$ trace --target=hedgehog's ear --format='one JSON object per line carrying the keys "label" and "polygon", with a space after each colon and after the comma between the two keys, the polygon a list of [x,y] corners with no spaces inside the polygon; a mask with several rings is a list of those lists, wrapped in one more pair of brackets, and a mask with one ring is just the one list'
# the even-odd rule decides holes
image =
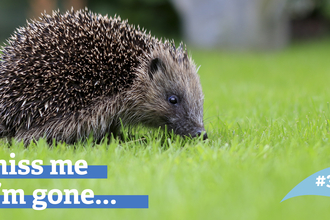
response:
{"label": "hedgehog's ear", "polygon": [[162,61],[160,60],[162,59],[157,58],[153,58],[155,59],[152,59],[149,65],[149,69],[148,73],[150,78],[153,79],[153,76],[158,70],[163,68],[163,66],[164,66]]}

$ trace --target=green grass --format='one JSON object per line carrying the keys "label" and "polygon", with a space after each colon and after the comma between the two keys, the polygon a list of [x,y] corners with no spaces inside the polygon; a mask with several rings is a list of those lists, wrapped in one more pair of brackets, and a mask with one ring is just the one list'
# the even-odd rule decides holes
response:
{"label": "green grass", "polygon": [[32,194],[34,189],[68,189],[76,188],[80,192],[84,189],[92,189],[95,194],[114,195],[144,194],[149,195],[149,209],[140,210],[136,209],[95,209],[60,209],[39,211],[20,209],[15,210],[9,209],[0,210],[1,219],[120,219],[252,219],[320,219],[329,215],[330,197],[306,196],[296,197],[280,203],[283,197],[296,185],[311,174],[330,166],[329,120],[330,116],[330,64],[329,60],[330,40],[320,42],[294,45],[283,51],[271,53],[240,54],[199,51],[191,52],[197,64],[201,65],[200,72],[202,84],[205,95],[205,117],[209,140],[204,142],[196,140],[183,143],[181,139],[164,140],[153,134],[148,134],[146,143],[138,139],[124,143],[113,142],[108,146],[104,144],[94,146],[89,142],[76,147],[60,144],[56,147],[50,148],[42,140],[25,149],[20,143],[9,148],[5,145],[0,148],[0,158],[8,161],[10,152],[15,152],[17,161],[21,159],[42,159],[48,164],[50,159],[70,159],[74,161],[84,158],[90,165],[108,165],[108,179],[100,180],[0,180],[2,188],[23,188],[26,194]]}

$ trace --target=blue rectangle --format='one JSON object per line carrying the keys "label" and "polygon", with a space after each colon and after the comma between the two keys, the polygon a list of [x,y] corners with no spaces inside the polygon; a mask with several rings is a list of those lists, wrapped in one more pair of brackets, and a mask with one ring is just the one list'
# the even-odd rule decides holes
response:
{"label": "blue rectangle", "polygon": [[[25,175],[13,174],[2,174],[2,166],[0,166],[0,179],[106,179],[107,177],[107,166],[105,165],[90,165],[85,169],[79,169],[82,171],[86,171],[88,172],[84,175],[80,175],[75,172],[75,170],[74,166],[72,166],[72,170],[73,174],[71,175],[67,174],[67,167],[66,165],[64,170],[66,174],[60,174],[59,170],[59,166],[57,166],[56,165],[58,174],[54,175],[50,175],[52,167],[51,165],[47,165],[41,166],[43,168],[43,172],[39,175],[35,175],[31,173],[32,169],[32,165],[29,165],[30,171],[29,173]],[[8,173],[12,170],[11,169],[10,165],[7,165],[7,171]],[[17,164],[15,167],[17,173],[20,168],[19,168]]]}
{"label": "blue rectangle", "polygon": [[[65,195],[62,196],[62,201],[58,204],[51,204],[48,200],[48,195],[43,199],[39,201],[34,201],[35,198],[31,195],[25,195],[24,200],[27,204],[20,204],[20,199],[18,195],[16,195],[16,200],[19,204],[2,204],[4,200],[4,195],[0,195],[0,208],[33,208],[33,204],[39,202],[45,202],[44,205],[47,204],[45,208],[85,208],[83,209],[90,208],[149,208],[149,204],[148,195],[96,195],[92,198],[87,201],[93,201],[93,204],[84,204],[81,199],[80,194],[78,197],[78,201],[80,201],[80,204],[73,204],[74,198],[73,194],[69,197],[72,204],[64,204],[65,199]],[[58,197],[57,195],[52,196],[54,201],[57,201]],[[10,194],[8,197],[10,202],[12,202],[12,197]],[[100,200],[100,204],[97,204],[97,200]],[[39,209],[41,206],[39,204]]]}

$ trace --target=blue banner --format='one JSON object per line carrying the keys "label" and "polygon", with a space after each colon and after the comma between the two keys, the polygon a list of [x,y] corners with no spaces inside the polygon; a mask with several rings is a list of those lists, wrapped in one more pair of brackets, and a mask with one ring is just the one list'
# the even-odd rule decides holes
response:
{"label": "blue banner", "polygon": [[[2,166],[0,166],[0,179],[107,179],[107,165],[88,165],[87,168],[78,168],[79,172],[85,174],[79,174],[77,173],[74,165],[70,167],[70,171],[68,166],[63,166],[63,168],[61,171],[61,167],[57,165],[55,170],[52,170],[52,166],[48,165],[38,166],[38,169],[36,169],[30,165],[26,166],[24,170],[17,165],[15,167],[15,172],[11,171],[11,166],[7,164],[7,173],[2,173]],[[55,171],[58,174],[50,174]],[[28,173],[26,174],[20,174],[19,171],[22,173]]]}
{"label": "blue banner", "polygon": [[287,199],[298,196],[307,195],[315,195],[326,196],[330,196],[330,168],[326,168],[313,174],[305,179],[296,186],[283,198],[281,202]]}
{"label": "blue banner", "polygon": [[[42,200],[39,196],[25,195],[23,200],[20,200],[20,196],[18,195],[15,196],[15,200],[17,204],[13,204],[12,196],[10,194],[8,197],[9,204],[5,204],[4,195],[0,195],[0,208],[30,208],[38,210],[42,210],[48,208],[107,208],[149,208],[149,204],[148,195],[94,195],[91,197],[83,199],[81,195],[77,195],[76,202],[73,195],[70,195],[70,199],[66,198],[64,194],[60,199],[57,195],[51,196],[51,202],[49,196],[45,196]],[[74,204],[75,202],[80,204]]]}

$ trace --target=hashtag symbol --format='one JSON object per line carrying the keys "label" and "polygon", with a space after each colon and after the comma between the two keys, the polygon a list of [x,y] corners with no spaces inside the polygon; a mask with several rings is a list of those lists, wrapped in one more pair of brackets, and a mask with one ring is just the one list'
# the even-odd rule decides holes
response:
{"label": "hashtag symbol", "polygon": [[323,176],[319,176],[315,179],[317,180],[316,183],[317,186],[323,186],[325,183],[325,179],[327,179]]}

